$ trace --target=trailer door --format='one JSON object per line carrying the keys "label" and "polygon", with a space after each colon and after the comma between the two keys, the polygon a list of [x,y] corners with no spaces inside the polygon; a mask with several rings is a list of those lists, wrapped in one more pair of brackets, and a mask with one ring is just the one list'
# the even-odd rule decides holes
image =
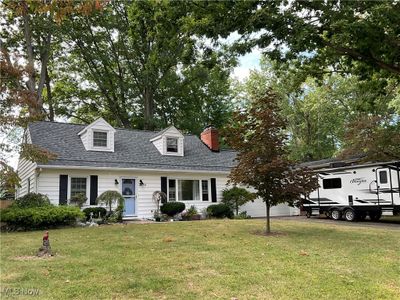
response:
{"label": "trailer door", "polygon": [[376,168],[377,188],[378,196],[381,203],[382,204],[392,204],[392,180],[391,176],[392,176],[391,172],[389,168],[385,167],[385,168]]}

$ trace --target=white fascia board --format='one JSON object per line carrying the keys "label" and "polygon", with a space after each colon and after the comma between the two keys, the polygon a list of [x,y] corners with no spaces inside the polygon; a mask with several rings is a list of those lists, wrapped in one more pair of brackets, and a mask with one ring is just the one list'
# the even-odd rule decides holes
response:
{"label": "white fascia board", "polygon": [[111,125],[102,118],[101,117],[97,119],[90,124],[88,125],[77,134],[80,135],[84,133],[86,131],[94,126],[99,122],[103,122],[107,124],[108,125],[110,130],[114,132],[116,131]]}
{"label": "white fascia board", "polygon": [[77,166],[55,165],[38,165],[37,168],[46,169],[64,169],[87,170],[98,170],[121,171],[129,171],[154,172],[169,172],[192,173],[204,173],[221,174],[226,175],[230,173],[229,171],[222,171],[200,170],[195,170],[191,169],[191,170],[169,169],[154,169],[132,168],[126,168],[104,167],[95,167]]}

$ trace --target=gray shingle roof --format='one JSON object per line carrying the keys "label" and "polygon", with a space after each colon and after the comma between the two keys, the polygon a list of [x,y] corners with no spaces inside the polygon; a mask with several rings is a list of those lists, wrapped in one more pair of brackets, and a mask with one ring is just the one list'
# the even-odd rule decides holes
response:
{"label": "gray shingle roof", "polygon": [[33,144],[37,145],[57,154],[57,158],[46,165],[76,166],[99,167],[132,168],[149,169],[184,170],[215,171],[229,171],[234,165],[234,159],[237,154],[233,151],[228,151],[212,152],[197,136],[191,135],[184,135],[184,157],[170,156],[162,156],[150,140],[158,132],[150,131],[120,129],[116,129],[115,136],[115,143],[114,152],[87,151],[84,146],[78,134],[85,126],[84,125],[50,122],[35,122],[28,125],[29,130]]}

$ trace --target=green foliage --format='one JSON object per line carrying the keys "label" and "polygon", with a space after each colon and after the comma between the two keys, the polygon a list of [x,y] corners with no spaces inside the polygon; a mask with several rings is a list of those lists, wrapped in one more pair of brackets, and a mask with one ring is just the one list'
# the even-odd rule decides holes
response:
{"label": "green foliage", "polygon": [[[379,72],[394,77],[400,74],[398,50],[398,36],[400,20],[399,10],[400,3],[395,1],[295,1],[290,4],[285,0],[271,1],[263,1],[244,1],[202,2],[194,5],[192,17],[192,25],[196,31],[211,38],[227,37],[231,33],[237,31],[241,36],[233,47],[237,52],[243,53],[252,49],[255,45],[261,48],[270,58],[285,61],[296,58],[309,73],[318,73],[322,69],[329,67],[339,71],[356,74],[364,77]],[[220,18],[224,15],[228,16],[222,24]]]}
{"label": "green foliage", "polygon": [[30,229],[39,229],[59,226],[70,225],[74,223],[76,219],[84,217],[84,213],[80,211],[80,209],[76,207],[66,206],[57,206],[47,205],[49,206],[33,207],[25,207],[23,208],[15,206],[0,210],[0,217],[1,221],[7,223],[7,226],[14,229],[21,228],[29,230]]}
{"label": "green foliage", "polygon": [[[392,79],[377,77],[362,80],[354,75],[347,75],[328,72],[318,79],[312,77],[298,67],[295,61],[286,64],[282,64],[263,58],[261,62],[261,70],[252,72],[247,80],[243,82],[236,82],[233,87],[235,101],[240,108],[251,106],[251,99],[262,97],[271,87],[279,96],[278,104],[281,116],[286,122],[286,130],[289,136],[287,145],[290,158],[297,161],[306,161],[330,158],[345,150],[345,153],[351,153],[345,149],[352,143],[347,139],[349,129],[355,121],[360,122],[364,115],[371,115],[382,116],[391,122],[383,122],[378,126],[389,135],[392,128],[399,124],[399,115],[396,111],[396,100],[399,96],[396,80]],[[395,147],[396,143],[394,138],[393,141],[380,139],[382,147]],[[373,138],[363,135],[367,143],[376,144]],[[367,128],[362,129],[358,126],[359,132],[366,132]],[[370,157],[371,160],[377,157]]]}
{"label": "green foliage", "polygon": [[6,163],[0,160],[0,199],[6,199],[13,198],[17,187],[20,187],[20,179],[16,171],[10,166]]}
{"label": "green foliage", "polygon": [[175,216],[175,215],[184,211],[185,209],[185,204],[181,202],[166,202],[168,203],[164,203],[160,208],[161,213],[165,214],[171,217]]}
{"label": "green foliage", "polygon": [[286,148],[285,121],[280,113],[277,94],[269,90],[263,97],[254,99],[249,108],[235,114],[232,123],[225,129],[226,140],[229,145],[238,152],[236,165],[231,171],[229,176],[232,183],[254,188],[258,197],[262,198],[266,204],[267,218],[266,232],[270,233],[270,220],[269,215],[270,207],[286,202],[292,203],[301,197],[301,195],[308,194],[317,188],[318,184],[315,176],[306,169],[295,169],[294,164],[288,157],[288,152]]}
{"label": "green foliage", "polygon": [[214,218],[233,218],[233,213],[231,209],[228,205],[221,203],[222,204],[217,204],[209,205],[207,208],[207,213],[209,217]]}
{"label": "green foliage", "polygon": [[122,195],[117,191],[111,190],[109,190],[104,192],[99,196],[97,197],[96,202],[98,204],[103,204],[109,207],[109,212],[111,213],[113,204],[117,204],[117,209],[123,211],[124,203],[124,199]]}
{"label": "green foliage", "polygon": [[189,217],[190,217],[194,216],[198,214],[198,212],[197,208],[193,205],[191,206],[190,207],[190,208],[186,210],[185,215]]}
{"label": "green foliage", "polygon": [[184,212],[182,214],[182,218],[183,220],[187,220],[200,219],[200,216],[197,209],[193,204],[191,207]]}
{"label": "green foliage", "polygon": [[[183,130],[199,133],[204,126],[211,123],[218,127],[229,117],[229,81],[230,67],[236,62],[231,56],[208,46],[200,39],[196,38],[189,29],[189,5],[178,1],[109,1],[102,11],[86,16],[77,16],[67,21],[62,29],[63,38],[68,44],[68,48],[62,50],[71,55],[58,57],[59,64],[55,66],[56,76],[53,98],[57,99],[57,110],[59,114],[71,117],[80,122],[89,122],[100,115],[114,126],[129,128],[162,128],[172,124]],[[81,78],[90,84],[82,84],[82,80],[75,78]]]}
{"label": "green foliage", "polygon": [[80,208],[87,202],[87,198],[85,194],[83,193],[78,193],[71,197],[70,202],[71,203],[79,207]]}
{"label": "green foliage", "polygon": [[51,206],[51,204],[47,196],[39,193],[29,193],[24,196],[18,198],[13,202],[12,207],[19,208],[44,207],[49,206]]}
{"label": "green foliage", "polygon": [[237,216],[239,213],[239,207],[245,204],[250,201],[252,201],[256,198],[256,194],[250,192],[244,188],[240,188],[235,186],[235,187],[228,189],[223,190],[222,194],[223,198],[221,202],[227,205],[233,210],[235,211]]}
{"label": "green foliage", "polygon": [[88,220],[90,219],[90,213],[93,213],[93,218],[103,218],[106,216],[107,212],[107,211],[105,208],[101,207],[89,207],[82,210],[85,215],[87,221]]}
{"label": "green foliage", "polygon": [[248,215],[246,211],[243,211],[241,212],[234,217],[236,219],[249,219],[252,217]]}

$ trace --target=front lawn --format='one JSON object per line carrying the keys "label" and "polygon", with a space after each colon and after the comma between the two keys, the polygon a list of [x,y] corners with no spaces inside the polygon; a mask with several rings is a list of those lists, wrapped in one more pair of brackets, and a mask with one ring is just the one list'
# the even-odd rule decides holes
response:
{"label": "front lawn", "polygon": [[264,226],[263,220],[231,220],[119,225],[102,226],[95,228],[78,228],[50,230],[51,245],[57,256],[47,259],[32,258],[41,243],[43,232],[1,233],[1,288],[3,297],[6,289],[39,289],[41,299],[197,299],[231,298],[246,299],[400,299],[400,230],[395,229],[354,227],[330,224],[321,224],[273,219],[272,229],[282,234],[268,237],[252,234]]}

